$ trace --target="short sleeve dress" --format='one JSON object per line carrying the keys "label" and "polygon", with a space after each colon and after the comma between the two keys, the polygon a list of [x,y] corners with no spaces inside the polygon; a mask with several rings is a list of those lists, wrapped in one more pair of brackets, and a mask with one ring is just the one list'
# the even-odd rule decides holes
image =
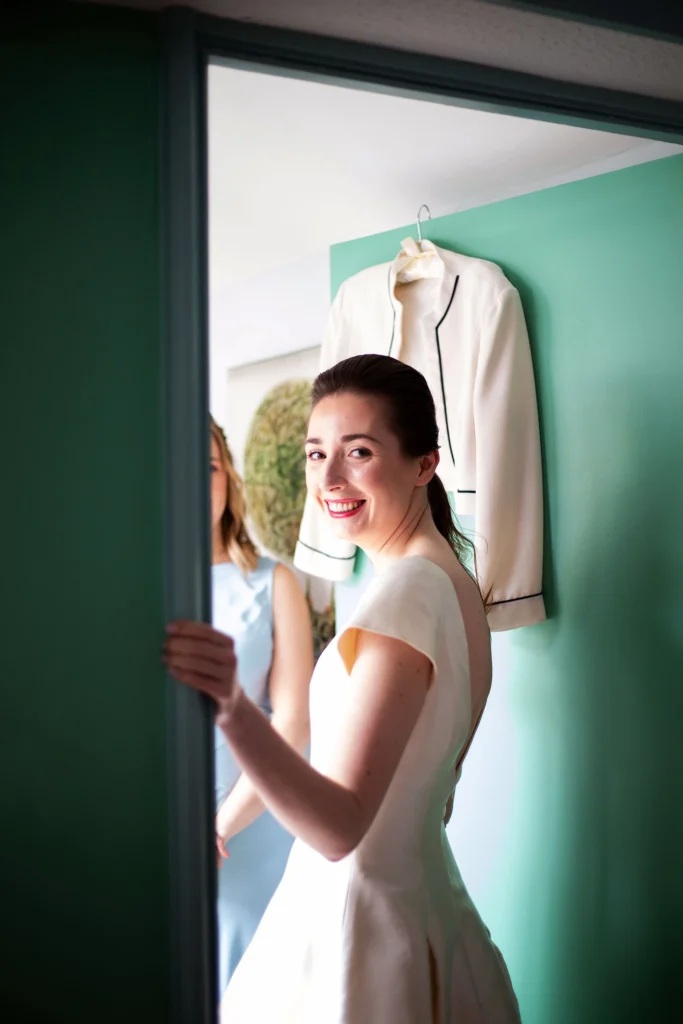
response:
{"label": "short sleeve dress", "polygon": [[471,901],[457,867],[443,825],[444,809],[452,787],[455,768],[471,729],[471,701],[467,641],[458,599],[450,578],[440,567],[422,556],[397,559],[373,579],[343,632],[329,645],[317,663],[311,686],[311,764],[325,774],[327,752],[338,742],[352,688],[349,683],[360,629],[397,638],[423,652],[433,663],[433,675],[423,708],[375,820],[357,848],[339,862],[330,862],[300,840],[295,841],[282,880],[229,986],[221,1007],[223,1024],[400,1024],[519,1024],[518,1006],[504,962]]}

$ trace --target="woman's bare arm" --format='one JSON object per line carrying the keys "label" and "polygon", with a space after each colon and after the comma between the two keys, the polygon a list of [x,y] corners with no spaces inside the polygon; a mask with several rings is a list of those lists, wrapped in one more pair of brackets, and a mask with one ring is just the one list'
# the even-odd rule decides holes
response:
{"label": "woman's bare arm", "polygon": [[386,793],[424,703],[433,671],[428,657],[402,641],[367,632],[359,632],[353,669],[345,683],[348,689],[335,720],[335,733],[325,753],[325,772],[318,771],[293,749],[235,683],[236,662],[230,641],[205,624],[179,623],[173,625],[167,648],[168,667],[178,680],[210,694],[218,703],[217,723],[222,729],[243,772],[248,776],[264,803],[285,828],[330,860],[340,860],[356,847],[369,828]]}

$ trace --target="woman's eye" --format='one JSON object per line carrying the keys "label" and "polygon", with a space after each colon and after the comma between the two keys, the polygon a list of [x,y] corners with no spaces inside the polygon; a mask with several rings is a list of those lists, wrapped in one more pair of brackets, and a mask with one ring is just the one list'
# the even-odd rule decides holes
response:
{"label": "woman's eye", "polygon": [[311,461],[319,461],[324,458],[324,454],[320,451],[312,450],[307,453],[307,458]]}
{"label": "woman's eye", "polygon": [[349,454],[355,458],[364,458],[369,456],[372,454],[369,449],[365,448],[354,448]]}

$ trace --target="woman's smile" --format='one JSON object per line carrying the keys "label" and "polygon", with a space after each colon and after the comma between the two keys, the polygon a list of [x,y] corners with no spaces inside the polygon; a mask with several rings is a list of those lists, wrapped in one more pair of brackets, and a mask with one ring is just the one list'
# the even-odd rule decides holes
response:
{"label": "woman's smile", "polygon": [[337,499],[331,500],[326,499],[325,502],[329,515],[335,519],[342,518],[350,518],[358,513],[365,503],[365,499],[357,500],[354,499],[344,500]]}

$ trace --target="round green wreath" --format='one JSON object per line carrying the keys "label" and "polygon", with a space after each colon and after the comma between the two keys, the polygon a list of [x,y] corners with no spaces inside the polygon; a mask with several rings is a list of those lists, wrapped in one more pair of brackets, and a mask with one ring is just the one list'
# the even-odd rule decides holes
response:
{"label": "round green wreath", "polygon": [[310,406],[310,382],[306,380],[292,380],[277,385],[270,390],[259,406],[252,420],[245,448],[245,468],[244,479],[249,517],[262,544],[275,556],[288,564],[292,563],[306,496],[304,441]]}
{"label": "round green wreath", "polygon": [[[269,391],[254,414],[245,446],[244,481],[249,517],[260,543],[283,563],[292,564],[306,497],[304,441],[310,409],[310,380],[287,380]],[[316,660],[334,634],[334,602],[322,611],[314,609],[307,594],[312,624]]]}

